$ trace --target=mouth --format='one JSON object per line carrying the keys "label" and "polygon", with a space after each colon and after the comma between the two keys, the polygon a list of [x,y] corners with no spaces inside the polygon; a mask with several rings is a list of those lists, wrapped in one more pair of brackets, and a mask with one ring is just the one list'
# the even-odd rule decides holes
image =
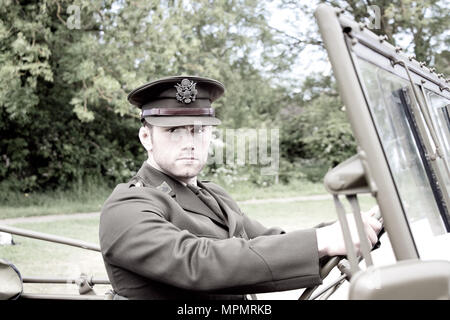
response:
{"label": "mouth", "polygon": [[176,160],[187,160],[191,161],[193,160],[197,160],[199,159],[192,156],[188,156],[190,157],[181,157]]}

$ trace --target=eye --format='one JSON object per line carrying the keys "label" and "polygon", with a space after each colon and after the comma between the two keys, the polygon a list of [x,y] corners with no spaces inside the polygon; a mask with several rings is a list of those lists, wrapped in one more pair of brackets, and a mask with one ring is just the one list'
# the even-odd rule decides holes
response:
{"label": "eye", "polygon": [[184,129],[181,127],[174,127],[167,130],[171,133],[179,133],[183,132]]}
{"label": "eye", "polygon": [[206,132],[205,131],[205,127],[201,126],[196,126],[193,128],[193,132],[197,134],[202,133]]}

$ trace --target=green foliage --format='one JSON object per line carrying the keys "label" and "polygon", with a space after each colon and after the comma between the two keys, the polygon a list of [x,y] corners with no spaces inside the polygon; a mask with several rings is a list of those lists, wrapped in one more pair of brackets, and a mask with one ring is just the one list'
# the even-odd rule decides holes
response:
{"label": "green foliage", "polygon": [[282,156],[290,162],[297,165],[307,178],[313,181],[317,181],[322,178],[327,169],[336,165],[356,153],[356,146],[350,126],[343,111],[342,104],[336,92],[336,85],[331,77],[325,77],[318,75],[312,75],[306,79],[302,88],[302,93],[297,99],[297,115],[292,117],[293,110],[289,113],[290,117],[285,118],[285,125],[282,130],[280,143]]}
{"label": "green foliage", "polygon": [[[326,3],[336,7],[345,9],[356,21],[369,24],[371,31],[379,35],[387,35],[389,42],[395,46],[400,44],[405,51],[416,56],[419,61],[424,61],[436,66],[438,71],[448,75],[449,55],[448,32],[450,25],[450,7],[447,0],[424,0],[420,1],[414,0],[317,0],[313,2],[309,1],[305,2],[296,0],[282,0],[282,7],[305,12],[312,18],[314,10],[319,3]],[[293,35],[298,39],[302,39],[307,43],[317,44],[317,34],[297,28],[299,34]],[[378,7],[380,15],[379,24],[375,28],[375,13],[373,6]],[[293,25],[298,21],[292,21]]]}
{"label": "green foliage", "polygon": [[[450,21],[449,17],[450,11],[448,4],[441,0],[427,0],[423,1],[407,0],[380,0],[374,1],[347,0],[343,1],[335,1],[338,3],[344,3],[355,18],[360,21],[367,20],[369,16],[368,11],[369,6],[375,5],[379,7],[381,16],[379,29],[373,29],[372,31],[378,34],[383,34],[388,36],[388,41],[397,46],[399,41],[406,37],[412,37],[412,45],[405,49],[413,52],[419,61],[432,62],[434,51],[441,52],[443,48],[439,48],[441,43],[445,40],[445,33],[450,27]],[[448,52],[448,46],[443,50]]]}
{"label": "green foliage", "polygon": [[[256,44],[267,48],[260,62],[274,54],[270,48],[274,41],[267,24],[265,8],[255,0],[233,1],[215,1],[213,6],[206,0],[193,2],[177,1],[66,1],[47,0],[43,1],[5,1],[0,8],[0,128],[1,178],[11,189],[25,191],[44,189],[64,188],[94,175],[103,177],[112,184],[129,178],[146,156],[137,139],[138,110],[126,101],[127,93],[138,86],[160,77],[178,74],[194,74],[220,79],[230,91],[216,106],[219,116],[226,119],[223,124],[233,127],[270,121],[279,106],[272,102],[281,99],[282,91],[268,81],[252,65],[249,53]],[[77,13],[80,19],[77,25]]]}
{"label": "green foliage", "polygon": [[[280,182],[287,182],[291,178],[309,178],[316,181],[324,170],[351,155],[356,149],[331,77],[317,76],[306,79],[299,94],[291,94],[292,88],[298,89],[298,84],[286,76],[301,52],[307,45],[321,45],[315,28],[297,28],[299,35],[288,35],[269,25],[267,2],[254,0],[201,0],[197,1],[163,0],[130,1],[122,0],[35,0],[21,1],[3,0],[0,11],[0,188],[23,191],[62,189],[81,184],[89,177],[100,177],[111,185],[129,178],[144,160],[145,154],[137,138],[139,111],[127,102],[126,97],[131,90],[149,81],[165,76],[182,74],[199,75],[218,79],[225,84],[228,93],[214,105],[226,128],[281,128]],[[439,9],[440,2],[433,0],[422,2],[401,0],[392,2],[378,1],[383,10],[383,32],[392,34],[394,40],[399,34],[412,33],[417,45],[414,49],[418,57],[428,61],[431,50],[439,48],[435,63],[448,69],[448,45],[442,37],[449,24],[447,5]],[[224,171],[223,176],[232,173],[258,185],[271,184],[270,177],[262,177],[257,166],[233,168],[210,167],[211,174]],[[349,0],[345,1],[358,19],[366,17],[366,7]],[[281,6],[295,10],[305,7],[306,3],[284,0]],[[319,165],[317,171],[310,164]]]}
{"label": "green foliage", "polygon": [[98,212],[101,208],[105,200],[110,194],[113,187],[107,185],[104,179],[97,177],[88,177],[82,181],[72,185],[65,190],[58,189],[54,190],[27,192],[19,192],[12,190],[4,185],[4,182],[0,184],[0,206],[1,218],[9,218],[33,216],[46,215],[54,215],[85,212]]}

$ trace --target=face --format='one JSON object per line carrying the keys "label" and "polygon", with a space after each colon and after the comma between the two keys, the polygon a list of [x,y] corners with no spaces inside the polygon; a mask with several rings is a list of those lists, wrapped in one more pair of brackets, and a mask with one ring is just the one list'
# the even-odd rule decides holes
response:
{"label": "face", "polygon": [[[161,127],[153,126],[152,133],[148,138],[146,147],[140,133],[141,141],[149,152],[149,159],[156,168],[188,184],[190,180],[198,175],[205,165],[207,161],[209,147],[212,135],[212,126],[188,125],[190,126],[168,127]],[[141,128],[143,129],[150,130],[147,128]]]}

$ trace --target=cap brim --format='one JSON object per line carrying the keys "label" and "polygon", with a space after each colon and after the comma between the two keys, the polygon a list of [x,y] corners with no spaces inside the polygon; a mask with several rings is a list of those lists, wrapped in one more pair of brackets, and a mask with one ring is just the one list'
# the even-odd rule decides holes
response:
{"label": "cap brim", "polygon": [[166,127],[180,126],[191,125],[217,125],[221,124],[221,120],[217,118],[208,116],[166,116],[168,117],[162,116],[155,116],[151,117],[145,117],[145,120],[150,124],[155,126]]}

